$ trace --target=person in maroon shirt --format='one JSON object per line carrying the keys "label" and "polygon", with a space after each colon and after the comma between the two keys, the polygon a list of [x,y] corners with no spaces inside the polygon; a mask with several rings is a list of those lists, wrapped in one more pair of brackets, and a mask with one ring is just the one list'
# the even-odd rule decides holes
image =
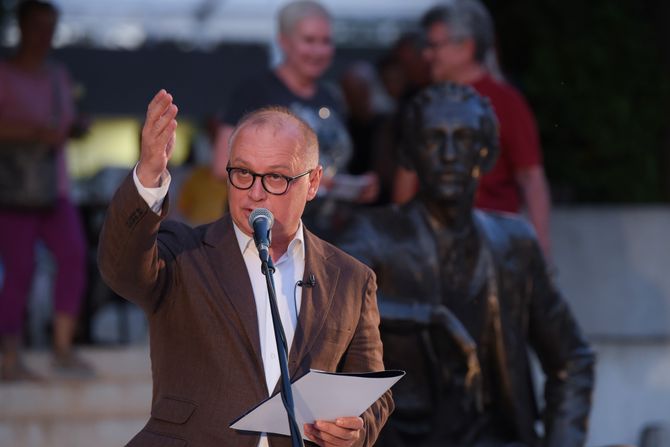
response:
{"label": "person in maroon shirt", "polygon": [[[549,259],[550,252],[549,229],[550,197],[544,170],[537,126],[532,111],[522,95],[502,78],[496,62],[494,46],[494,25],[489,13],[478,0],[457,0],[430,9],[424,16],[421,23],[426,35],[425,57],[429,63],[433,82],[449,81],[469,85],[490,100],[499,122],[501,152],[498,160],[492,170],[482,176],[475,203],[476,207],[488,210],[517,213],[525,206],[528,216],[534,227],[545,256]],[[414,194],[416,181],[414,173],[405,171],[398,173],[394,198],[397,202],[405,202]]]}

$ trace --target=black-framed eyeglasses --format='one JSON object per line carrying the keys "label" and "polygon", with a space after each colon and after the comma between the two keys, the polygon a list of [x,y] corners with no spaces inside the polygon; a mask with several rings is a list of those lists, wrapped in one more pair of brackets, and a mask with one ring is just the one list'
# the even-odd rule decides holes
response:
{"label": "black-framed eyeglasses", "polygon": [[295,180],[311,173],[315,169],[310,169],[302,173],[295,176],[287,176],[277,173],[273,173],[259,174],[244,168],[230,167],[226,168],[230,182],[235,188],[242,190],[248,190],[253,186],[257,177],[261,177],[261,183],[265,191],[274,195],[281,195],[286,193],[291,183]]}
{"label": "black-framed eyeglasses", "polygon": [[423,41],[423,48],[433,51],[436,51],[444,47],[453,43],[459,43],[464,40],[461,38],[455,38],[447,38],[437,41],[431,41],[427,40],[427,39]]}

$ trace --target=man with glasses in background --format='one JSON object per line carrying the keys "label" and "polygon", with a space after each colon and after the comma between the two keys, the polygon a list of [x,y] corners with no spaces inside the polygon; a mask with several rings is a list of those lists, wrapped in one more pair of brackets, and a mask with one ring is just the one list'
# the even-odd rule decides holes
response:
{"label": "man with glasses in background", "polygon": [[[370,269],[307,231],[300,219],[307,202],[315,197],[323,171],[319,164],[317,137],[307,124],[287,109],[279,107],[262,108],[242,118],[230,137],[230,156],[227,169],[229,181],[229,212],[216,222],[193,229],[179,222],[161,222],[168,211],[166,196],[170,180],[167,164],[172,152],[177,110],[170,95],[162,89],[150,103],[143,131],[140,161],[113,198],[101,235],[98,260],[104,278],[116,292],[142,307],[149,320],[154,394],[150,421],[128,446],[188,445],[265,446],[291,446],[289,437],[236,431],[227,427],[230,422],[279,389],[280,373],[265,280],[248,216],[257,208],[267,208],[274,216],[270,252],[276,270],[274,276],[279,311],[289,347],[288,368],[293,379],[313,369],[342,372],[383,371],[375,277]],[[320,446],[372,446],[393,407],[389,391],[361,415],[304,425],[305,434]]]}
{"label": "man with glasses in background", "polygon": [[[495,33],[493,21],[486,7],[478,0],[455,0],[437,5],[425,13],[421,22],[425,35],[424,57],[428,61],[432,81],[436,83],[447,81],[472,86],[478,93],[491,101],[500,126],[500,156],[495,166],[481,178],[474,206],[486,210],[519,213],[524,207],[535,230],[541,247],[546,257],[550,259],[550,237],[549,232],[550,194],[544,170],[538,130],[532,111],[520,92],[504,80],[497,63],[495,48]],[[395,198],[402,203],[409,199],[416,190],[417,181],[413,172],[401,170],[398,175]]]}

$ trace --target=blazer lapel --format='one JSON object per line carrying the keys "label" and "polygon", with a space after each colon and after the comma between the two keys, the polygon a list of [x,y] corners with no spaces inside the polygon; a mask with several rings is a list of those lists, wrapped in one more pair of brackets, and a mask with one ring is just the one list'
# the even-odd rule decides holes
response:
{"label": "blazer lapel", "polygon": [[303,362],[325,322],[332,304],[340,273],[339,267],[328,260],[329,256],[325,250],[325,244],[305,229],[305,266],[303,279],[305,282],[311,273],[317,281],[314,287],[305,287],[302,291],[301,308],[295,333],[289,356],[289,371],[292,379],[298,370],[298,366]]}
{"label": "blazer lapel", "polygon": [[226,214],[223,218],[211,225],[204,236],[203,240],[210,248],[207,252],[211,260],[211,264],[214,268],[214,273],[219,279],[219,283],[224,291],[225,298],[229,300],[239,316],[241,331],[245,335],[257,361],[257,365],[263,372],[263,367],[260,346],[257,312],[251,284],[244,260],[240,251],[230,215]]}

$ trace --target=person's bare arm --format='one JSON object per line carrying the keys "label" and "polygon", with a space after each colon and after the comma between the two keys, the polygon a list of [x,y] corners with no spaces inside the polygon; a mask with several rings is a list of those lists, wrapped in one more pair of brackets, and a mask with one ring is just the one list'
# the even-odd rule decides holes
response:
{"label": "person's bare arm", "polygon": [[538,241],[547,261],[551,263],[550,220],[550,210],[551,206],[549,189],[543,167],[539,165],[519,170],[515,173],[515,178],[520,189],[527,209],[528,215],[537,235]]}

